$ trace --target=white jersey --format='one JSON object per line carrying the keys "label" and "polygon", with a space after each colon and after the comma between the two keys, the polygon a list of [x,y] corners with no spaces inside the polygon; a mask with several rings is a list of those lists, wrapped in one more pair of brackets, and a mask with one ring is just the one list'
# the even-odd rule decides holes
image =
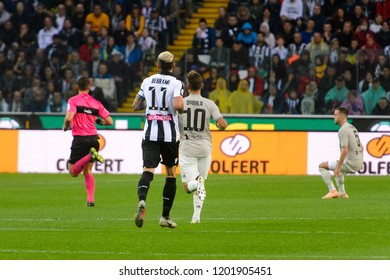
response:
{"label": "white jersey", "polygon": [[146,120],[144,128],[144,140],[150,141],[169,142],[177,142],[179,138],[178,118],[178,114],[173,105],[174,97],[183,96],[184,90],[184,86],[182,82],[177,79],[170,73],[159,73],[144,79],[139,92],[137,94],[146,100]]}
{"label": "white jersey", "polygon": [[357,129],[352,125],[347,122],[340,127],[338,133],[339,141],[341,150],[344,147],[348,147],[348,153],[345,160],[351,168],[351,169],[355,171],[359,170],[363,163],[363,151]]}
{"label": "white jersey", "polygon": [[217,121],[222,118],[222,116],[216,104],[212,101],[203,97],[199,94],[190,94],[188,97],[184,98],[184,113],[179,116],[180,130],[181,137],[180,140],[180,154],[190,157],[205,157],[211,154],[212,149],[212,145],[210,129],[210,119]]}

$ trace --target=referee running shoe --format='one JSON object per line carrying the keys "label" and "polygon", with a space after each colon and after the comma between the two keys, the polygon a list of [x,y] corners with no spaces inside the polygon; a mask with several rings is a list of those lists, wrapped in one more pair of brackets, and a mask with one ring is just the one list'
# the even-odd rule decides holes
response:
{"label": "referee running shoe", "polygon": [[162,228],[174,228],[178,225],[169,217],[166,217],[162,216],[159,223]]}
{"label": "referee running shoe", "polygon": [[104,158],[100,155],[98,153],[95,148],[91,147],[93,148],[90,149],[91,161],[95,162],[97,161],[101,163],[105,162],[104,161]]}
{"label": "referee running shoe", "polygon": [[138,206],[137,211],[135,215],[135,223],[137,227],[141,228],[143,226],[145,217],[146,209],[145,201],[144,200],[140,200]]}
{"label": "referee running shoe", "polygon": [[200,200],[203,201],[205,200],[206,196],[206,191],[204,185],[204,178],[201,176],[199,176],[198,179],[198,183],[197,192]]}

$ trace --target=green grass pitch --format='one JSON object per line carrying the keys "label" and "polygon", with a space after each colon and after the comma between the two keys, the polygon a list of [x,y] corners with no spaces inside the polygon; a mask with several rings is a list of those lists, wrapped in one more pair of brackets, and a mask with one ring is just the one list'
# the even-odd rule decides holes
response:
{"label": "green grass pitch", "polygon": [[65,174],[0,174],[0,260],[35,260],[90,260],[221,260],[225,259],[258,260],[341,260],[390,260],[390,186],[388,177],[369,177],[349,176],[345,179],[349,200],[343,199],[321,200],[327,189],[320,176],[248,176],[210,175],[206,182],[207,196],[203,210],[201,224],[190,224],[193,207],[192,196],[183,192],[179,177],[176,198],[171,216],[178,224],[177,229],[161,229],[158,223],[161,214],[163,177],[158,174],[152,183],[147,202],[146,220],[142,229],[136,228],[133,219],[137,204],[136,187],[139,175],[96,175],[95,208],[85,207],[86,196],[82,176],[74,179]]}

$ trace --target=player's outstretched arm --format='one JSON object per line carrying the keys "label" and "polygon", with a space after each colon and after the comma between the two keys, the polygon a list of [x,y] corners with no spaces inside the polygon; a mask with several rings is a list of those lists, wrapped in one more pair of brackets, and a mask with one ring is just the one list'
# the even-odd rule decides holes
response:
{"label": "player's outstretched arm", "polygon": [[173,105],[175,109],[176,110],[177,110],[179,114],[182,114],[184,111],[184,106],[183,97],[181,96],[177,96],[174,98]]}
{"label": "player's outstretched arm", "polygon": [[99,119],[99,118],[95,120],[95,124],[96,123],[99,125],[104,126],[108,126],[113,124],[113,118],[112,120],[111,116],[109,116],[104,119]]}

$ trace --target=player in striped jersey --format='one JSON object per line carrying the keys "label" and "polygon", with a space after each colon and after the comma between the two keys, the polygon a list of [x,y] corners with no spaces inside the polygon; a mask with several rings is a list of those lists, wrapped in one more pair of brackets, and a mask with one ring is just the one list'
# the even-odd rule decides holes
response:
{"label": "player in striped jersey", "polygon": [[[72,177],[77,177],[82,171],[84,175],[84,180],[88,197],[87,200],[87,207],[94,207],[94,200],[95,180],[91,170],[95,161],[104,162],[103,157],[98,154],[99,146],[99,139],[97,134],[97,130],[95,126],[95,122],[101,125],[112,125],[113,121],[109,113],[100,102],[89,95],[89,89],[90,87],[88,78],[83,77],[78,79],[77,83],[78,95],[71,97],[68,101],[68,107],[64,122],[63,130],[67,131],[72,123],[72,134],[74,137],[71,148],[71,153],[68,166],[69,172]],[[96,119],[99,115],[102,119]]]}
{"label": "player in striped jersey", "polygon": [[184,190],[188,193],[193,193],[193,199],[194,211],[191,223],[200,223],[200,216],[203,204],[206,197],[206,192],[204,186],[204,182],[207,178],[208,172],[210,168],[212,157],[212,145],[210,129],[210,118],[214,120],[219,128],[224,129],[227,127],[227,123],[221,114],[216,104],[212,101],[201,96],[201,90],[203,86],[201,75],[195,71],[190,71],[187,76],[186,85],[190,95],[184,99],[184,113],[179,116],[180,132],[181,137],[179,150],[180,154],[180,168],[182,181]]}
{"label": "player in striped jersey", "polygon": [[138,194],[139,202],[135,217],[135,223],[137,227],[142,227],[144,223],[147,193],[154,175],[154,171],[160,162],[166,167],[166,178],[163,193],[163,205],[162,216],[159,223],[161,227],[175,228],[177,225],[170,217],[170,213],[174,200],[176,192],[176,167],[178,163],[178,148],[179,142],[178,113],[182,113],[183,109],[183,99],[184,87],[183,83],[175,78],[172,73],[175,65],[173,54],[165,50],[158,57],[158,67],[160,72],[144,79],[144,80],[133,104],[133,110],[146,110],[146,119],[142,144],[143,156],[143,172],[138,184]]}

